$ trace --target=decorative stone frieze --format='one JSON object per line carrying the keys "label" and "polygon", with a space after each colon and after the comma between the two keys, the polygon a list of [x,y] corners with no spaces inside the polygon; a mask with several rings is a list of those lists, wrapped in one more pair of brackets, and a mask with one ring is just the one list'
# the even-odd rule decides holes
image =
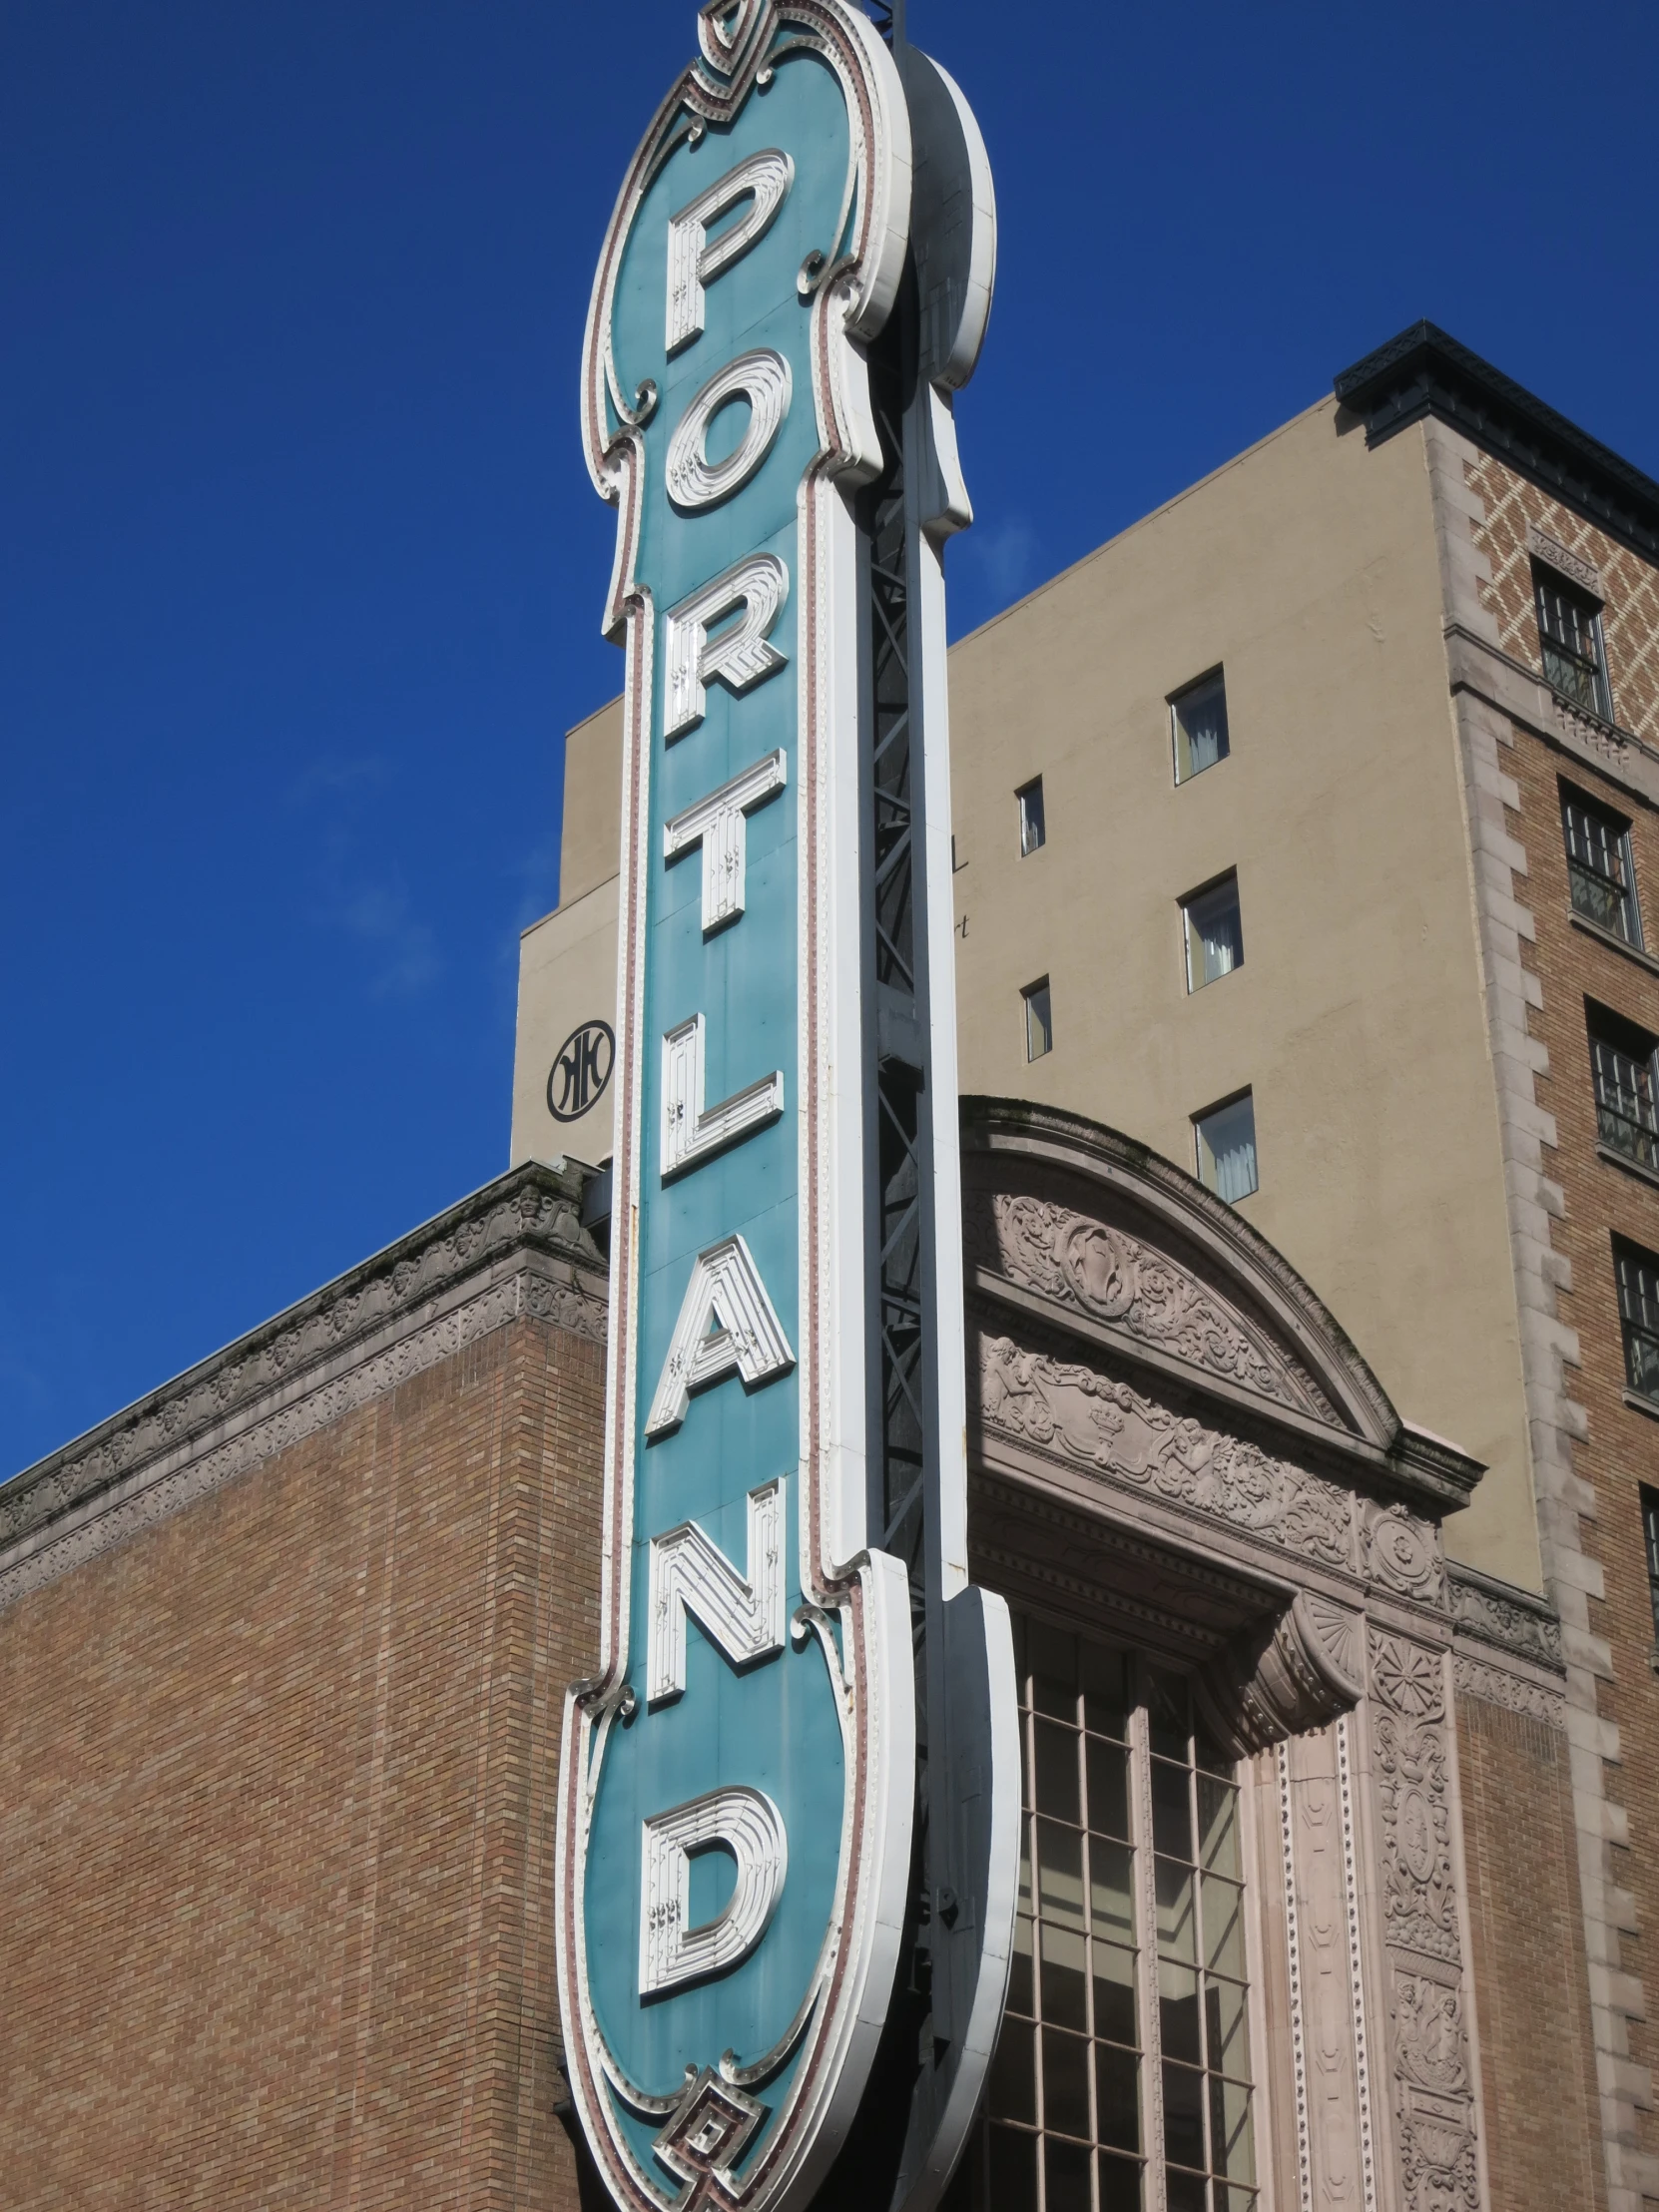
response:
{"label": "decorative stone frieze", "polygon": [[1371,1640],[1371,1746],[1377,1806],[1395,2137],[1402,2205],[1407,2212],[1473,2212],[1481,2200],[1476,2104],[1468,2034],[1472,2003],[1463,1954],[1459,1890],[1458,1814],[1445,1655],[1398,1636],[1373,1632]]}
{"label": "decorative stone frieze", "polygon": [[1314,1378],[1211,1289],[1125,1229],[1033,1197],[993,1193],[989,1217],[976,1217],[968,1235],[970,1256],[985,1260],[1013,1281],[1118,1327],[1148,1345],[1270,1399],[1332,1422],[1338,1417]]}
{"label": "decorative stone frieze", "polygon": [[579,1220],[585,1171],[530,1164],[512,1172],[346,1276],[0,1487],[0,1606],[147,1527],[518,1318],[533,1318],[597,1342],[603,1342],[607,1316],[603,1258]]}

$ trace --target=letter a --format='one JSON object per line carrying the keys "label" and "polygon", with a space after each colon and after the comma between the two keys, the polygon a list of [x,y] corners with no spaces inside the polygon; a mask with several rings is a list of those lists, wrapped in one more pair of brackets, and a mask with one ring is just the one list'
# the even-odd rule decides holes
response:
{"label": "letter a", "polygon": [[737,1373],[751,1386],[771,1381],[793,1369],[795,1358],[745,1240],[737,1233],[697,1256],[646,1425],[648,1439],[677,1430],[686,1417],[691,1392]]}

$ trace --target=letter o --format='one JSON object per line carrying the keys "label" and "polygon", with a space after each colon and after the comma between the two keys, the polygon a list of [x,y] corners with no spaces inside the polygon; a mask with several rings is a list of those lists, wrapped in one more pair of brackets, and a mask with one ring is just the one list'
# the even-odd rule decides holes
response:
{"label": "letter o", "polygon": [[[693,511],[712,505],[736,492],[758,471],[774,444],[791,402],[792,378],[789,362],[774,350],[765,348],[743,353],[712,377],[693,398],[670,441],[666,467],[668,494],[677,507]],[[712,464],[707,457],[707,436],[712,419],[727,401],[746,396],[752,411],[742,439],[730,457]]]}

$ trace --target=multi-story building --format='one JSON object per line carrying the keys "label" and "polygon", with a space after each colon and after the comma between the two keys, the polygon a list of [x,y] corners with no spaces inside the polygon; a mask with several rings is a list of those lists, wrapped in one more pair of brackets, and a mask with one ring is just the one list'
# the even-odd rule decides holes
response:
{"label": "multi-story building", "polygon": [[[1025,1845],[1002,2043],[951,2212],[1279,2212],[1324,2203],[1390,2212],[1634,2212],[1659,2193],[1644,1996],[1659,1901],[1654,1589],[1659,1586],[1659,489],[1437,332],[1421,326],[1354,369],[1311,411],[955,648],[953,757],[971,1573],[1015,1608]],[[600,2201],[561,2085],[551,1913],[559,1700],[598,1642],[620,718],[605,709],[569,741],[561,908],[525,936],[510,1170],[486,1189],[0,1488],[1,2203],[580,2205]],[[869,2194],[842,2172],[822,2204]]]}
{"label": "multi-story building", "polygon": [[[1401,1411],[1488,1466],[1472,1505],[1446,1523],[1447,1549],[1470,1575],[1548,1597],[1565,1641],[1569,1793],[1609,2203],[1628,2210],[1659,2189],[1644,1992],[1659,1980],[1647,1933],[1659,1925],[1659,486],[1433,327],[1419,324],[1336,379],[1334,394],[963,641],[951,651],[959,1049],[963,1091],[1034,1100],[1106,1122],[1195,1172],[1293,1261],[1352,1332]],[[512,1157],[607,1156],[610,1106],[594,1051],[559,1054],[563,1039],[609,1014],[614,971],[619,716],[606,709],[569,741],[561,907],[524,936]],[[1508,2121],[1494,2114],[1492,2157],[1525,2142],[1521,2064]],[[1480,1848],[1502,1853],[1503,1806],[1491,1803]]]}

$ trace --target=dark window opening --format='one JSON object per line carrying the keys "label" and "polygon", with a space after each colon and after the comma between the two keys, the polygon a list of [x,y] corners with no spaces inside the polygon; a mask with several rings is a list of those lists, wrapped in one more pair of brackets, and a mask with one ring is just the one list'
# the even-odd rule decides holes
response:
{"label": "dark window opening", "polygon": [[1607,1009],[1591,1004],[1588,1008],[1588,1030],[1599,1139],[1603,1145],[1649,1169],[1659,1173],[1659,1101],[1656,1097],[1655,1056],[1659,1041]]}
{"label": "dark window opening", "polygon": [[1616,1245],[1615,1257],[1628,1385],[1634,1393],[1659,1402],[1659,1258],[1636,1247]]}
{"label": "dark window opening", "polygon": [[1564,784],[1560,791],[1571,899],[1574,910],[1638,947],[1643,943],[1627,820]]}
{"label": "dark window opening", "polygon": [[1609,723],[1613,718],[1606,670],[1600,606],[1592,597],[1542,564],[1534,564],[1535,601],[1545,677],[1557,694],[1569,703]]}
{"label": "dark window opening", "polygon": [[1046,832],[1042,777],[1038,776],[1015,793],[1019,814],[1020,857],[1028,856],[1046,844]]}
{"label": "dark window opening", "polygon": [[1230,739],[1224,676],[1219,670],[1170,698],[1176,783],[1181,785],[1229,756]]}

